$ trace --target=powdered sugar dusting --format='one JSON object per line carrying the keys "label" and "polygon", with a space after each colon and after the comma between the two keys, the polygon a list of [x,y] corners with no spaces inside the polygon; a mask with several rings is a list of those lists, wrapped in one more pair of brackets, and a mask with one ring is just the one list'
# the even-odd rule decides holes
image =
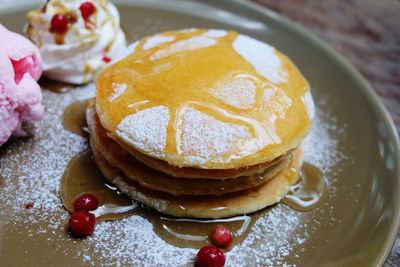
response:
{"label": "powdered sugar dusting", "polygon": [[196,36],[189,39],[180,41],[175,43],[164,49],[158,51],[150,57],[151,60],[155,60],[163,58],[180,52],[199,49],[208,47],[217,44],[217,41],[212,38],[207,37],[203,36]]}
{"label": "powdered sugar dusting", "polygon": [[177,31],[183,33],[188,33],[195,32],[199,30],[198,28],[188,28],[179,30]]}
{"label": "powdered sugar dusting", "polygon": [[[345,137],[345,130],[348,125],[338,125],[336,118],[328,113],[321,112],[316,108],[315,116],[312,128],[310,132],[303,142],[306,153],[305,154],[304,160],[313,164],[320,168],[323,173],[331,173],[335,175],[341,171],[339,163],[343,161],[349,160],[347,156],[338,151],[338,145],[341,139]],[[325,98],[320,98],[318,103],[322,110],[327,104],[329,99]],[[330,137],[335,135],[335,138]],[[332,155],[328,152],[334,153]]]}
{"label": "powdered sugar dusting", "polygon": [[244,149],[242,147],[245,140],[251,139],[250,133],[246,127],[220,121],[193,108],[187,108],[184,115],[183,119],[182,140],[183,152],[186,162],[193,164],[201,164],[208,161],[210,158],[214,158],[222,160],[228,155]]}
{"label": "powdered sugar dusting", "polygon": [[[62,205],[59,196],[60,179],[69,160],[72,157],[87,147],[86,141],[82,138],[65,130],[62,124],[61,115],[64,109],[68,104],[76,101],[90,98],[94,96],[94,85],[91,84],[80,89],[79,93],[74,91],[70,93],[64,93],[61,98],[60,95],[46,91],[44,93],[45,113],[43,119],[34,125],[33,133],[33,137],[25,140],[19,140],[15,143],[10,145],[1,155],[0,160],[0,175],[5,177],[7,186],[2,190],[0,190],[0,199],[7,201],[12,209],[13,216],[17,218],[23,215],[25,204],[32,203],[33,205],[31,212],[43,210],[47,212],[39,213],[42,219],[48,222],[46,226],[53,230],[59,228],[68,214],[61,212],[58,220],[53,220],[53,212],[62,209]],[[34,215],[24,218],[26,223],[37,223],[35,213]],[[0,218],[4,212],[10,212],[5,209],[0,209]],[[7,222],[12,216],[6,216]],[[13,183],[15,178],[18,183]]]}
{"label": "powdered sugar dusting", "polygon": [[[303,222],[301,214],[283,205],[278,207],[265,214],[265,216],[256,222],[252,229],[252,233],[240,244],[232,250],[228,257],[228,266],[293,266],[295,264],[287,263],[285,258],[293,254],[294,247],[301,245],[301,240],[307,239],[308,233],[304,231],[298,231],[297,226]],[[257,250],[252,248],[257,246]]]}
{"label": "powdered sugar dusting", "polygon": [[167,107],[163,106],[158,106],[151,108],[145,109],[130,115],[123,119],[117,127],[117,133],[119,137],[131,144],[137,148],[144,151],[150,155],[160,158],[164,158],[165,152],[167,129],[169,122],[169,111]]}
{"label": "powdered sugar dusting", "polygon": [[131,54],[135,53],[137,47],[139,43],[139,41],[137,41],[131,44],[127,47],[126,48],[123,52],[116,56],[109,64],[110,65],[114,64],[123,59],[127,56]]}
{"label": "powdered sugar dusting", "polygon": [[284,118],[286,111],[290,106],[292,102],[292,100],[287,96],[283,90],[277,88],[271,87],[273,88],[268,88],[263,91],[263,104],[264,110],[268,113],[267,117],[269,118],[269,121],[273,126],[275,123],[276,118]]}
{"label": "powdered sugar dusting", "polygon": [[[7,223],[12,227],[25,225],[26,236],[34,238],[46,236],[48,242],[54,244],[54,250],[77,260],[81,265],[104,266],[112,265],[123,266],[192,266],[196,250],[175,247],[165,242],[154,233],[151,223],[139,216],[132,216],[118,221],[102,222],[98,224],[94,235],[84,240],[74,240],[67,236],[64,228],[68,219],[68,213],[63,209],[59,196],[60,179],[69,160],[75,155],[88,147],[87,141],[81,137],[69,132],[63,128],[61,120],[64,108],[72,102],[89,98],[94,95],[94,86],[90,85],[60,95],[44,91],[45,116],[41,121],[34,124],[33,138],[21,140],[2,148],[0,159],[0,175],[5,178],[5,186],[0,191],[0,198],[7,209],[0,209],[0,223]],[[283,205],[279,204],[267,210],[254,225],[248,237],[231,251],[227,253],[227,266],[295,266],[301,258],[301,252],[306,246],[309,238],[317,230],[308,226],[310,222],[317,223],[324,217],[329,217],[332,222],[336,222],[328,200],[320,209],[305,213],[295,211]],[[335,197],[335,176],[340,170],[340,162],[347,158],[338,151],[338,143],[344,137],[343,126],[338,124],[332,114],[325,112],[324,103],[319,98],[315,121],[310,134],[304,142],[305,160],[319,167],[327,176],[331,198]],[[25,203],[33,203],[33,208],[29,210],[25,209]]]}
{"label": "powdered sugar dusting", "polygon": [[313,98],[311,94],[311,92],[307,91],[301,98],[305,106],[306,110],[307,113],[310,118],[313,119],[315,115],[315,108]]}
{"label": "powdered sugar dusting", "polygon": [[203,36],[215,38],[219,38],[225,36],[227,33],[228,32],[224,30],[214,29],[209,29],[211,30],[207,30],[203,35]]}
{"label": "powdered sugar dusting", "polygon": [[262,96],[263,101],[262,102],[262,107],[264,111],[265,124],[265,128],[270,139],[272,143],[280,143],[282,138],[277,134],[275,125],[277,118],[284,118],[286,111],[290,106],[292,102],[290,98],[286,95],[284,91],[278,88],[272,87],[264,89]]}
{"label": "powdered sugar dusting", "polygon": [[107,98],[109,102],[113,102],[114,101],[119,97],[126,91],[127,87],[127,85],[123,83],[113,83],[112,85],[113,89],[113,93]]}
{"label": "powdered sugar dusting", "polygon": [[273,47],[266,44],[250,37],[242,35],[239,35],[233,43],[233,47],[237,53],[238,53],[253,66],[258,73],[263,76],[267,79],[276,84],[281,83],[286,81],[287,74],[281,66],[281,62],[279,58],[275,53],[275,49]]}
{"label": "powdered sugar dusting", "polygon": [[156,36],[149,37],[146,41],[143,46],[143,49],[146,50],[153,48],[165,43],[170,42],[174,40],[174,37],[172,36],[154,35]]}
{"label": "powdered sugar dusting", "polygon": [[216,86],[211,92],[213,96],[234,107],[242,109],[247,109],[251,107],[255,103],[256,99],[256,86],[252,80],[244,77],[237,77],[233,79],[229,79],[226,81],[216,85]]}
{"label": "powdered sugar dusting", "polygon": [[[93,236],[89,237],[87,241],[89,245],[93,245],[97,254],[104,255],[103,260],[99,265],[136,266],[193,266],[193,261],[196,250],[192,249],[183,249],[172,246],[167,243],[154,233],[153,228],[151,223],[139,216],[132,216],[121,220],[109,222],[103,222],[99,224]],[[89,248],[82,254],[88,256],[86,262],[96,266],[91,260],[89,253]]]}

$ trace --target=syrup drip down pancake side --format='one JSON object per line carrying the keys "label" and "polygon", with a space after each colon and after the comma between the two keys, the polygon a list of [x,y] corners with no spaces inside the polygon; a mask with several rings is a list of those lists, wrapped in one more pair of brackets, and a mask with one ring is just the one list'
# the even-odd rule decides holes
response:
{"label": "syrup drip down pancake side", "polygon": [[289,165],[292,159],[292,153],[288,153],[287,155],[280,157],[269,164],[269,167],[265,169],[263,173],[250,176],[244,176],[232,179],[209,179],[211,178],[198,179],[176,178],[151,168],[137,160],[110,138],[108,138],[106,132],[102,127],[93,107],[87,110],[87,119],[90,132],[90,143],[93,149],[105,159],[109,165],[121,171],[127,177],[139,183],[142,187],[176,195],[220,195],[256,187],[268,181],[275,176]]}
{"label": "syrup drip down pancake side", "polygon": [[[232,31],[196,29],[171,32],[166,32],[142,39],[131,46],[129,55],[104,70],[97,79],[96,111],[108,135],[142,162],[174,176],[185,177],[180,168],[187,167],[210,170],[239,169],[269,162],[298,147],[310,128],[313,111],[313,104],[308,84],[294,64],[286,56],[267,44]],[[153,160],[159,160],[166,163],[158,164]],[[236,177],[243,175],[232,174]]]}
{"label": "syrup drip down pancake side", "polygon": [[105,177],[107,179],[121,190],[121,192],[151,208],[165,214],[177,217],[205,219],[214,219],[232,217],[237,215],[248,214],[255,212],[280,201],[288,191],[290,186],[296,183],[299,177],[299,173],[302,163],[302,152],[299,148],[293,152],[293,160],[289,166],[269,181],[258,187],[237,192],[225,194],[220,196],[177,196],[153,190],[147,189],[141,186],[133,180],[126,177],[116,168],[110,166],[102,155],[93,148],[93,152],[97,166]]}

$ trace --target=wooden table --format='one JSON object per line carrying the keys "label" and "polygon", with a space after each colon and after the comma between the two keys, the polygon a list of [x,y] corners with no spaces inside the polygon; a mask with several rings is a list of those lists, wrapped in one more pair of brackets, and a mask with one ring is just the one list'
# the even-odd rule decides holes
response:
{"label": "wooden table", "polygon": [[[389,111],[399,131],[400,129],[400,1],[396,0],[290,0],[252,0],[303,25],[308,29],[326,41],[335,49],[346,57],[364,76],[371,84]],[[389,267],[400,266],[400,234],[398,234],[396,242],[384,266]]]}

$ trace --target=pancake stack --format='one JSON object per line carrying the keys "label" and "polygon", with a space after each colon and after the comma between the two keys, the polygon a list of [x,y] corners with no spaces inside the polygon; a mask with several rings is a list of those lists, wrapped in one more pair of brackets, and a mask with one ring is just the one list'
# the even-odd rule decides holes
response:
{"label": "pancake stack", "polygon": [[254,212],[277,202],[284,197],[290,186],[297,182],[302,162],[302,153],[300,145],[310,128],[313,114],[313,104],[308,84],[294,64],[284,55],[267,44],[232,31],[200,29],[189,29],[158,34],[140,40],[129,47],[129,51],[122,59],[103,70],[96,81],[97,93],[96,99],[87,110],[87,119],[90,131],[90,142],[96,163],[105,177],[128,196],[162,213],[179,217],[202,218],[221,218]]}

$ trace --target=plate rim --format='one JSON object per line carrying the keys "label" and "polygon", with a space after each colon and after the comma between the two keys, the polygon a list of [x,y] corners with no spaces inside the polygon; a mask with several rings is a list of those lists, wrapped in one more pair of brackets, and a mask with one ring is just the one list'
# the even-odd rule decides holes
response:
{"label": "plate rim", "polygon": [[[365,98],[367,106],[370,106],[381,120],[385,127],[388,133],[388,137],[395,145],[394,152],[397,181],[397,191],[400,192],[400,139],[398,130],[389,112],[378,95],[367,80],[361,74],[346,58],[332,47],[324,40],[301,25],[296,22],[291,20],[260,4],[246,0],[230,0],[230,5],[229,12],[237,13],[233,5],[249,9],[253,12],[258,13],[276,22],[285,28],[300,35],[308,41],[320,49],[324,53],[330,56],[333,61],[352,77],[357,85],[354,90]],[[382,248],[376,260],[373,264],[377,266],[382,266],[385,262],[394,245],[400,226],[400,194],[394,195],[396,205],[394,220],[390,226],[388,235]],[[26,9],[30,6],[39,4],[43,1],[37,0],[27,0],[19,2],[16,1],[4,2],[0,2],[0,14],[5,14],[22,9]],[[147,1],[141,0],[137,1],[121,0],[112,0],[118,4],[134,4],[140,2],[150,5],[160,0],[154,0]],[[207,6],[215,7],[219,4],[208,0],[189,0],[189,2],[196,4],[201,3]],[[169,0],[172,3],[187,2],[180,0]]]}

